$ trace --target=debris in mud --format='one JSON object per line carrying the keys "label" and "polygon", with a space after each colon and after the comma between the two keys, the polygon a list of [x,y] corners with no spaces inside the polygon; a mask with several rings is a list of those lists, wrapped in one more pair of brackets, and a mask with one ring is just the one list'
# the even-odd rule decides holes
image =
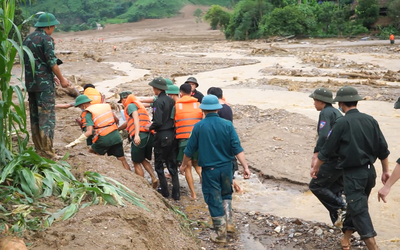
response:
{"label": "debris in mud", "polygon": [[306,64],[310,64],[315,66],[318,68],[337,68],[346,69],[350,68],[361,69],[374,70],[382,68],[378,65],[373,64],[369,64],[357,63],[351,60],[340,58],[336,56],[323,53],[309,52],[299,52],[297,56]]}
{"label": "debris in mud", "polygon": [[105,60],[94,53],[92,52],[84,52],[83,56],[86,58],[90,58],[98,62],[101,62]]}
{"label": "debris in mud", "polygon": [[290,51],[286,49],[275,46],[277,45],[270,44],[270,47],[268,48],[256,48],[252,49],[251,53],[249,54],[254,55],[273,55],[275,54],[280,55],[286,55],[290,53]]}
{"label": "debris in mud", "polygon": [[[248,233],[252,237],[254,241],[261,243],[266,249],[284,249],[288,248],[303,249],[335,249],[340,247],[340,238],[343,236],[341,230],[335,227],[332,227],[324,223],[320,223],[307,221],[296,218],[290,218],[280,217],[253,211],[247,213],[235,212],[238,227],[243,231]],[[360,249],[367,249],[359,237],[353,237],[351,241],[351,245]]]}

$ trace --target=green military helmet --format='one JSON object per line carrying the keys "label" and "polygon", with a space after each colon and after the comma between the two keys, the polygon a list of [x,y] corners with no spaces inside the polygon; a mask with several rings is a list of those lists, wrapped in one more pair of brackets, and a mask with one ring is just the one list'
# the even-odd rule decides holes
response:
{"label": "green military helmet", "polygon": [[122,99],[126,98],[131,94],[133,93],[130,91],[124,91],[120,93],[119,92],[120,97],[120,101],[119,99],[118,103],[121,103]]}
{"label": "green military helmet", "polygon": [[332,92],[328,89],[324,87],[319,87],[321,88],[316,89],[313,93],[309,95],[309,97],[326,103],[330,103],[330,104],[334,103],[333,98]]}
{"label": "green military helmet", "polygon": [[168,90],[167,82],[165,81],[166,80],[160,77],[156,77],[158,78],[154,78],[149,84],[151,86],[158,89],[163,90]]}
{"label": "green military helmet", "polygon": [[196,89],[199,85],[197,79],[194,77],[190,77],[184,82],[186,83],[190,83],[191,82],[195,84],[196,84]]}
{"label": "green military helmet", "polygon": [[400,109],[400,96],[396,102],[395,101],[394,108],[396,109]]}
{"label": "green military helmet", "polygon": [[76,98],[75,103],[75,107],[76,107],[82,104],[87,103],[92,101],[88,96],[84,95],[80,95]]}
{"label": "green military helmet", "polygon": [[178,95],[180,94],[179,87],[175,85],[169,85],[168,88],[168,90],[166,90],[166,94],[174,94]]}
{"label": "green military helmet", "polygon": [[357,90],[355,88],[348,86],[344,86],[338,90],[335,99],[334,97],[334,102],[353,102],[363,100],[363,98],[359,95]]}
{"label": "green military helmet", "polygon": [[174,85],[174,84],[170,79],[166,78],[164,78],[164,79],[169,87],[169,85]]}
{"label": "green military helmet", "polygon": [[54,15],[50,13],[44,13],[40,15],[37,22],[34,26],[35,27],[47,27],[57,25],[61,23],[56,19]]}

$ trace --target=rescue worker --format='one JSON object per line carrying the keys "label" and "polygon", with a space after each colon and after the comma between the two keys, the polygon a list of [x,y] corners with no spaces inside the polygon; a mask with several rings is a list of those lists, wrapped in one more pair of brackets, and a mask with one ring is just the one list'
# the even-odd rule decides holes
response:
{"label": "rescue worker", "polygon": [[[172,117],[174,117],[175,122],[176,134],[176,139],[178,140],[179,150],[178,156],[177,158],[178,162],[182,162],[183,158],[183,152],[186,146],[189,137],[195,124],[201,120],[203,116],[203,112],[199,107],[200,104],[197,99],[191,96],[191,87],[189,83],[184,83],[179,87],[181,98],[176,101]],[[192,164],[201,179],[201,167],[197,165],[198,155],[199,154],[195,153],[189,162],[185,170],[185,177],[189,187],[192,200],[198,199],[195,192],[193,179],[192,172]]]}
{"label": "rescue worker", "polygon": [[244,168],[243,174],[245,179],[250,178],[250,172],[237,134],[231,122],[219,117],[217,111],[223,107],[219,102],[217,97],[213,95],[206,95],[200,106],[206,117],[196,124],[193,129],[184,152],[184,156],[182,164],[179,171],[183,173],[187,167],[190,160],[197,151],[199,155],[199,164],[202,168],[202,188],[204,199],[207,204],[217,234],[210,235],[213,242],[222,243],[226,242],[227,232],[234,232],[235,228],[233,223],[232,210],[232,160],[236,156]]}
{"label": "rescue worker", "polygon": [[33,26],[37,29],[28,35],[23,44],[31,51],[34,58],[34,68],[32,68],[28,55],[24,53],[25,79],[25,84],[29,99],[29,107],[31,127],[32,137],[36,152],[43,157],[53,158],[57,158],[53,146],[55,122],[55,84],[61,84],[62,88],[67,88],[71,85],[68,80],[64,78],[57,63],[57,58],[54,51],[54,40],[51,36],[54,30],[56,25],[60,24],[53,14],[49,13],[44,13],[39,16],[37,23]]}
{"label": "rescue worker", "polygon": [[168,96],[172,98],[175,102],[179,99],[180,89],[175,85],[168,85],[168,90],[165,91]]}
{"label": "rescue worker", "polygon": [[171,113],[175,103],[173,99],[166,95],[165,91],[168,89],[165,79],[160,77],[152,80],[149,85],[153,87],[153,91],[157,98],[153,104],[153,116],[152,123],[148,130],[155,130],[154,147],[155,167],[159,180],[161,194],[165,197],[169,197],[169,193],[167,183],[164,172],[163,165],[165,164],[171,176],[173,188],[172,189],[172,197],[175,201],[180,199],[179,181],[176,158],[176,150],[174,126],[174,121],[171,117]]}
{"label": "rescue worker", "polygon": [[[340,228],[342,227],[342,224],[345,217],[346,204],[342,197],[342,193],[344,189],[343,184],[343,175],[342,170],[338,166],[338,162],[337,155],[333,155],[330,159],[323,163],[318,173],[317,178],[312,178],[309,184],[309,187],[312,192],[326,208],[329,212],[332,224]],[[342,117],[341,112],[332,106],[333,103],[332,92],[324,87],[319,87],[308,97],[313,98],[315,107],[317,111],[320,111],[317,128],[318,138],[313,153],[311,167],[316,160],[317,160],[319,152],[324,144],[329,133],[336,120]]]}
{"label": "rescue worker", "polygon": [[[142,102],[145,107],[152,107],[154,102],[157,98],[157,96],[152,96],[154,97],[139,97],[138,100]],[[170,79],[166,78],[164,78],[165,82],[166,80],[167,86],[174,85],[174,84]]]}
{"label": "rescue worker", "polygon": [[[218,115],[222,118],[230,121],[233,122],[233,114],[232,110],[229,105],[227,105],[225,100],[223,100],[223,92],[221,88],[217,87],[212,87],[207,90],[207,94],[211,94],[217,96],[219,102],[222,106],[222,108],[218,111]],[[234,190],[238,193],[242,193],[243,189],[239,186],[235,180],[235,173],[238,169],[237,159],[236,158],[232,160],[232,164],[233,182],[233,186]]]}
{"label": "rescue worker", "polygon": [[97,104],[104,103],[105,99],[103,95],[97,90],[96,90],[94,85],[92,84],[87,84],[83,86],[84,90],[83,94],[87,96],[88,97],[92,100],[91,104]]}
{"label": "rescue worker", "polygon": [[189,77],[186,81],[185,83],[189,83],[191,85],[192,89],[192,96],[197,99],[201,103],[204,96],[201,92],[197,90],[197,88],[199,85],[196,78],[192,77]]}
{"label": "rescue worker", "polygon": [[395,37],[392,33],[390,36],[390,44],[394,44],[395,40]]}
{"label": "rescue worker", "polygon": [[144,177],[142,166],[144,167],[151,177],[152,181],[152,187],[157,189],[158,181],[148,160],[151,160],[153,143],[153,135],[145,126],[151,123],[147,110],[139,100],[129,91],[120,92],[120,99],[118,103],[122,103],[124,107],[125,122],[117,129],[120,130],[127,129],[129,136],[129,140],[132,141],[131,148],[131,158],[134,165],[135,173],[140,176]]}
{"label": "rescue worker", "polygon": [[81,95],[76,98],[75,107],[79,107],[85,115],[83,121],[85,125],[86,131],[78,140],[83,140],[93,135],[91,148],[88,152],[102,155],[106,154],[115,156],[119,160],[120,160],[123,166],[127,170],[131,170],[124,156],[123,146],[121,137],[118,131],[118,119],[113,113],[109,104],[91,104],[91,100],[85,95]]}
{"label": "rescue worker", "polygon": [[[397,181],[400,177],[400,158],[395,162],[397,163],[394,170],[393,170],[392,174],[388,180],[386,182],[383,187],[379,190],[378,195],[378,201],[380,201],[382,199],[385,204],[386,202],[386,196],[388,195],[393,184],[397,182]],[[394,108],[396,109],[400,109],[400,96],[396,102],[395,101]]]}
{"label": "rescue worker", "polygon": [[357,102],[363,99],[353,87],[346,86],[339,89],[333,102],[339,102],[339,107],[345,114],[345,116],[337,120],[335,124],[329,133],[324,145],[318,154],[318,157],[311,169],[310,173],[313,178],[317,178],[318,172],[322,164],[329,161],[336,154],[338,154],[338,166],[343,168],[343,175],[344,187],[347,203],[347,213],[342,230],[344,233],[341,243],[343,249],[350,249],[350,239],[353,232],[357,231],[360,236],[370,250],[378,249],[375,239],[376,233],[374,229],[368,209],[368,198],[372,189],[375,185],[376,174],[374,164],[377,158],[380,159],[382,167],[382,182],[385,184],[389,177],[388,168],[388,160],[389,150],[385,139],[380,129],[377,121],[372,117],[357,110]]}

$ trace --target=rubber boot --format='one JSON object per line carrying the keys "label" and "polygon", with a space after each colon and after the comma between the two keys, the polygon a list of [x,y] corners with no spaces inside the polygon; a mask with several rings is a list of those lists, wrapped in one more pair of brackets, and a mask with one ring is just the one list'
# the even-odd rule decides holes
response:
{"label": "rubber boot", "polygon": [[220,216],[222,217],[212,217],[212,219],[215,231],[216,231],[216,235],[214,232],[210,237],[211,241],[215,242],[216,243],[226,243],[227,241],[227,236],[226,225],[225,216]]}
{"label": "rubber boot", "polygon": [[226,220],[226,226],[227,232],[231,233],[235,233],[237,232],[235,226],[233,222],[232,202],[232,200],[223,200],[223,203]]}
{"label": "rubber boot", "polygon": [[172,175],[171,173],[171,175],[173,188],[172,189],[172,198],[175,200],[180,200],[180,186],[178,174],[177,172]]}

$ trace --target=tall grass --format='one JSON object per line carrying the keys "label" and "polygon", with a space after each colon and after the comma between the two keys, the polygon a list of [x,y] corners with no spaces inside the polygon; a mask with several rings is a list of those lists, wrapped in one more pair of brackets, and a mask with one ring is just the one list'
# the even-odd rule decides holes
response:
{"label": "tall grass", "polygon": [[[37,230],[49,227],[55,220],[65,220],[75,215],[81,207],[103,203],[113,205],[124,206],[126,201],[147,210],[141,198],[131,190],[117,181],[92,172],[86,172],[82,182],[76,180],[70,171],[71,167],[66,161],[68,153],[58,162],[40,157],[32,148],[28,148],[29,134],[27,127],[25,101],[25,94],[19,86],[10,84],[11,77],[16,77],[24,89],[22,81],[24,70],[24,51],[29,57],[30,65],[34,70],[34,59],[30,50],[23,45],[20,32],[21,26],[31,18],[17,26],[13,23],[16,4],[16,0],[0,0],[0,90],[1,94],[0,99],[0,232],[3,223],[11,224],[11,232],[22,232],[26,229]],[[64,207],[54,213],[47,212],[48,205],[44,203],[42,199],[50,196],[57,196],[63,201]],[[22,67],[21,76],[12,76],[12,70],[17,54]],[[87,201],[83,205],[81,201]],[[15,94],[16,99],[12,100]],[[26,4],[25,0],[21,1]]]}

